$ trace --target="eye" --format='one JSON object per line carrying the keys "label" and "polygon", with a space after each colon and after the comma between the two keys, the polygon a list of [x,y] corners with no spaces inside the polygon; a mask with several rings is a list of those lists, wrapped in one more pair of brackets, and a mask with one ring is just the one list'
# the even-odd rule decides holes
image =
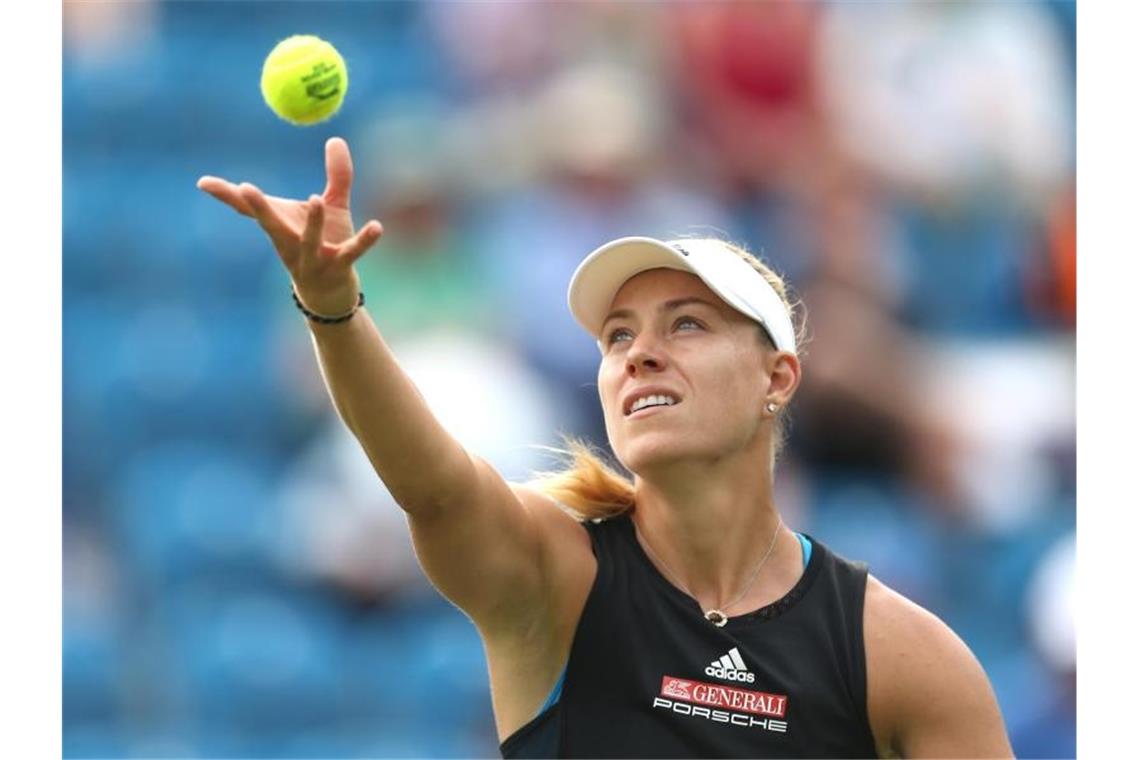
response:
{"label": "eye", "polygon": [[687,316],[682,316],[674,324],[674,329],[680,329],[682,326],[687,324],[692,325],[699,329],[703,329],[703,325],[695,319]]}
{"label": "eye", "polygon": [[619,327],[609,332],[606,338],[606,345],[611,346],[624,336],[630,336],[632,335],[627,328]]}

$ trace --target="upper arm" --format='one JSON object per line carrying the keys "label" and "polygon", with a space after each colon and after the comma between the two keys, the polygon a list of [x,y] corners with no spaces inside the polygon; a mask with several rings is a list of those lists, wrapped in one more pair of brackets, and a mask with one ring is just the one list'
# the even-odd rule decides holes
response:
{"label": "upper arm", "polygon": [[961,639],[937,617],[890,589],[876,579],[868,577],[864,622],[868,688],[868,710],[881,755],[898,754],[904,757],[1012,757],[1012,751],[992,686],[979,662]]}
{"label": "upper arm", "polygon": [[549,498],[527,487],[509,483],[484,459],[471,456],[470,490],[432,509],[409,513],[408,521],[418,561],[433,585],[485,631],[524,624],[533,625],[556,613],[561,580],[567,565],[581,559],[581,539],[585,537],[586,555],[592,558],[584,528]]}

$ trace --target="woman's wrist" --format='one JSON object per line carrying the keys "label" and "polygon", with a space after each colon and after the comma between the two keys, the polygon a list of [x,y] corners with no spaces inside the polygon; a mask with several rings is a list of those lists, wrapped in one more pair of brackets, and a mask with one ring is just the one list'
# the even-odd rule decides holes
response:
{"label": "woman's wrist", "polygon": [[347,320],[364,304],[364,298],[358,278],[354,276],[342,285],[332,290],[316,293],[298,287],[296,281],[292,282],[292,297],[296,306],[310,322],[322,324],[333,324]]}
{"label": "woman's wrist", "polygon": [[320,324],[337,324],[347,321],[352,318],[359,309],[365,302],[365,297],[362,291],[358,292],[357,299],[351,308],[337,313],[318,313],[308,308],[302,301],[295,288],[292,288],[292,298],[297,308],[310,322]]}
{"label": "woman's wrist", "polygon": [[351,310],[356,304],[361,287],[359,279],[354,272],[350,272],[336,284],[315,287],[311,284],[303,286],[291,278],[292,289],[305,309],[320,315],[336,316]]}

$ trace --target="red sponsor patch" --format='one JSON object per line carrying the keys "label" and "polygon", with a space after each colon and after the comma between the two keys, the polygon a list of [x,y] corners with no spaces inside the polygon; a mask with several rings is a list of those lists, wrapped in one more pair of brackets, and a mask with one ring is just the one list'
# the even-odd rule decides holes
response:
{"label": "red sponsor patch", "polygon": [[672,698],[677,698],[685,700],[692,700],[691,691],[694,682],[682,679],[666,676],[663,680],[661,695]]}
{"label": "red sponsor patch", "polygon": [[662,682],[661,696],[709,706],[747,712],[755,714],[783,718],[786,712],[787,700],[786,695],[778,695],[674,677],[665,675]]}

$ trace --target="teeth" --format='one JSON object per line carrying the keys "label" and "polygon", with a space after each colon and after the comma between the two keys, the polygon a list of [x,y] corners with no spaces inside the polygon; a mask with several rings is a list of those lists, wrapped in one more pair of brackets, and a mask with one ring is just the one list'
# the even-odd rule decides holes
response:
{"label": "teeth", "polygon": [[648,406],[661,405],[672,405],[677,402],[673,397],[664,395],[651,395],[637,400],[631,407],[630,414]]}

